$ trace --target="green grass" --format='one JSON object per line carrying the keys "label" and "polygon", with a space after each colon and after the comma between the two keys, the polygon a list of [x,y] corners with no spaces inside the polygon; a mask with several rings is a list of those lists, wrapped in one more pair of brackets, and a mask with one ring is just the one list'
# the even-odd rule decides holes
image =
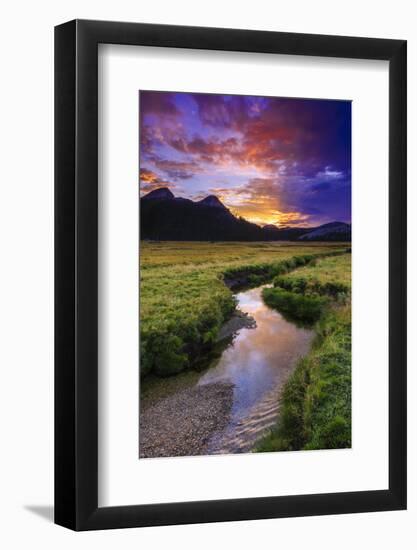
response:
{"label": "green grass", "polygon": [[[151,373],[160,376],[172,375],[193,367],[201,361],[213,347],[220,327],[233,314],[235,303],[232,292],[225,284],[229,280],[239,278],[245,283],[252,286],[271,281],[273,277],[305,264],[309,256],[344,251],[346,246],[335,243],[318,244],[274,243],[264,242],[252,243],[159,242],[142,242],[140,258],[140,299],[141,377]],[[304,257],[304,260],[294,260],[294,257]]]}
{"label": "green grass", "polygon": [[296,269],[284,276],[278,276],[274,278],[274,286],[293,292],[306,295],[327,295],[336,298],[341,294],[348,295],[351,288],[351,254],[345,254],[340,256],[326,257],[312,263],[307,267]]}
{"label": "green grass", "polygon": [[312,324],[319,320],[323,313],[328,300],[320,296],[299,294],[280,288],[264,288],[262,294],[263,299],[268,306],[278,310],[287,318],[303,324]]}
{"label": "green grass", "polygon": [[[327,294],[333,298],[323,309],[320,320],[315,324],[316,336],[312,349],[308,355],[301,360],[286,384],[281,397],[281,413],[276,427],[260,441],[256,450],[262,452],[285,450],[347,448],[351,447],[351,310],[349,296],[341,302],[338,294],[334,294],[332,285],[343,284],[350,291],[350,255],[323,259],[314,266],[305,267],[286,276],[289,280],[297,281],[292,293],[279,287],[270,290],[277,293],[284,292],[303,300],[318,297],[314,292],[318,282],[322,294],[325,288],[332,289]],[[307,289],[298,282],[300,278],[308,282]]]}

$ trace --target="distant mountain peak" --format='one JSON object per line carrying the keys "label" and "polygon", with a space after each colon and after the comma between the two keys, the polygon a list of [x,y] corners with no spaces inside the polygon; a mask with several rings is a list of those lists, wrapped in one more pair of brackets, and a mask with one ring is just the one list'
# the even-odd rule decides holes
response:
{"label": "distant mountain peak", "polygon": [[322,225],[316,228],[317,229],[331,228],[338,227],[344,227],[348,226],[348,224],[344,222],[337,221],[333,221]]}
{"label": "distant mountain peak", "polygon": [[199,204],[216,208],[221,208],[226,209],[226,208],[222,202],[221,202],[217,196],[213,195],[210,195],[200,201],[199,200]]}
{"label": "distant mountain peak", "polygon": [[313,228],[308,232],[300,237],[299,236],[299,240],[334,240],[347,241],[351,239],[351,226],[344,222],[335,221],[333,222],[327,223],[315,228]]}
{"label": "distant mountain peak", "polygon": [[172,192],[166,187],[163,187],[155,189],[142,197],[142,199],[174,199],[174,196]]}

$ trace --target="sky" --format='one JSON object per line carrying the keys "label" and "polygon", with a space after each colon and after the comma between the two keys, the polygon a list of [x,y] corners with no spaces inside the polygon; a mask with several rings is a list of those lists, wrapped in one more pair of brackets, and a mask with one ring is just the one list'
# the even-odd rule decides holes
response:
{"label": "sky", "polygon": [[177,196],[199,201],[209,195],[216,195],[233,213],[260,225],[271,224],[278,226],[311,227],[334,221],[351,222],[351,103],[346,101],[167,92],[140,91],[140,193],[143,195],[158,187],[167,187]]}

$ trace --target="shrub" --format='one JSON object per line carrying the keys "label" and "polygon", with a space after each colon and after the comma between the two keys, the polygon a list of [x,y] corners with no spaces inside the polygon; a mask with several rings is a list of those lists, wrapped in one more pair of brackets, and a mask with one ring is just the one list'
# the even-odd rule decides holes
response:
{"label": "shrub", "polygon": [[308,324],[315,323],[321,316],[327,301],[325,298],[317,296],[306,296],[278,288],[265,288],[263,291],[263,298],[267,305],[278,310],[288,318]]}
{"label": "shrub", "polygon": [[146,341],[145,348],[146,352],[145,363],[145,372],[142,372],[143,366],[141,364],[141,373],[144,375],[151,370],[159,376],[166,376],[179,373],[187,367],[188,361],[187,355],[183,351],[183,343],[180,337],[170,333],[151,333]]}
{"label": "shrub", "polygon": [[345,285],[341,283],[329,282],[326,283],[320,287],[321,293],[329,295],[333,297],[335,297],[339,294],[344,293],[342,294],[346,294],[349,292],[349,288]]}
{"label": "shrub", "polygon": [[306,290],[307,290],[308,282],[305,278],[301,277],[297,277],[291,278],[281,276],[275,278],[273,283],[275,287],[279,287],[289,291],[294,292],[301,294],[305,294]]}

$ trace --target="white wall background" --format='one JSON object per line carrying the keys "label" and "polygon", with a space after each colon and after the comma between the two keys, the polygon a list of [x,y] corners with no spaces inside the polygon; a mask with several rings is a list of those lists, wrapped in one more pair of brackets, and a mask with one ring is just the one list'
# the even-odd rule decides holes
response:
{"label": "white wall background", "polygon": [[1,370],[0,393],[0,543],[7,549],[31,547],[48,549],[89,548],[93,545],[102,548],[155,548],[168,546],[172,549],[227,547],[251,548],[262,545],[317,548],[321,550],[371,546],[381,550],[396,547],[414,549],[417,541],[417,422],[416,375],[417,343],[417,296],[415,283],[409,289],[409,511],[401,512],[204,525],[166,527],[76,534],[52,524],[53,472],[53,105],[53,26],[70,19],[81,18],[243,28],[407,39],[409,51],[409,280],[417,281],[416,155],[417,131],[417,21],[413,1],[398,0],[394,3],[381,0],[338,2],[331,0],[282,2],[265,0],[230,2],[211,0],[207,3],[183,0],[154,0],[142,3],[125,0],[39,0],[35,2],[16,0],[4,5],[1,11],[1,39],[0,133],[2,157],[0,164],[0,231],[1,239],[0,298]]}

